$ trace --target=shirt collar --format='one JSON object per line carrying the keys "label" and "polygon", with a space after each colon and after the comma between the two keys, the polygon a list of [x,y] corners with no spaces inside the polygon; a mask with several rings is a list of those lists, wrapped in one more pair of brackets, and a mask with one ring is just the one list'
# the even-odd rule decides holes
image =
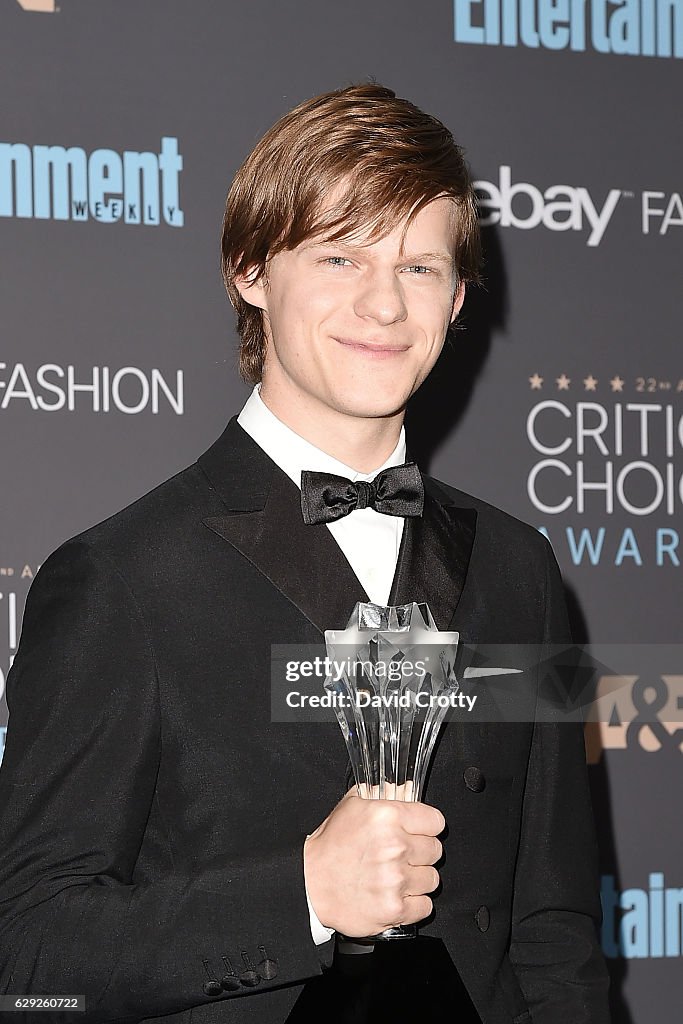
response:
{"label": "shirt collar", "polygon": [[256,384],[238,417],[238,423],[297,486],[301,486],[301,470],[332,473],[354,480],[371,480],[384,469],[403,464],[406,457],[405,431],[402,425],[397,445],[386,461],[369,473],[360,473],[320,449],[299,435],[273,414],[260,397],[260,384]]}

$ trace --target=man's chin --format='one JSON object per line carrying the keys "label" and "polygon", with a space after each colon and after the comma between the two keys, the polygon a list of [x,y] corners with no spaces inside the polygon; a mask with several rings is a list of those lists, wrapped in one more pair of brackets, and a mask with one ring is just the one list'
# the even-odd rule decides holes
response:
{"label": "man's chin", "polygon": [[408,398],[402,396],[389,399],[379,399],[375,396],[369,397],[365,400],[359,400],[357,396],[345,402],[341,402],[338,407],[344,414],[357,419],[390,419],[404,415]]}

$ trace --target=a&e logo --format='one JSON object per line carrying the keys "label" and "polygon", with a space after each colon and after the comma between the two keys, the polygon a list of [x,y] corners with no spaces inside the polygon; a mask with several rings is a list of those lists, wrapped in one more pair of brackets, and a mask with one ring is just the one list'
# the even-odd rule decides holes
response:
{"label": "a&e logo", "polygon": [[646,753],[656,753],[660,751],[683,751],[683,675],[656,675],[646,678],[636,676],[604,677],[599,680],[595,700],[588,710],[585,723],[587,758],[589,763],[598,763],[605,750],[624,750],[637,748]]}
{"label": "a&e logo", "polygon": [[23,10],[32,12],[55,13],[56,9],[56,0],[17,0],[20,6]]}

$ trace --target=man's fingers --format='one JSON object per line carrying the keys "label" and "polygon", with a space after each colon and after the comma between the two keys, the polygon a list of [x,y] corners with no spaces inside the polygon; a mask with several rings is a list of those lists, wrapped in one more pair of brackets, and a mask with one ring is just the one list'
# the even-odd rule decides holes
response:
{"label": "man's fingers", "polygon": [[432,836],[415,836],[411,838],[408,853],[408,863],[413,866],[433,865],[440,859],[443,853],[443,848],[439,839]]}
{"label": "man's fingers", "polygon": [[393,924],[413,924],[429,916],[433,910],[430,895],[440,884],[439,872],[432,866],[442,857],[442,846],[437,836],[445,827],[444,817],[438,809],[426,804],[389,799],[360,798],[353,787],[304,844],[304,871],[309,897],[317,915],[324,925],[348,935],[373,934]]}
{"label": "man's fingers", "polygon": [[438,871],[434,868],[430,866],[423,867],[411,868],[406,884],[407,888],[403,896],[422,896],[432,892],[439,886],[440,878]]}
{"label": "man's fingers", "polygon": [[405,924],[412,924],[423,920],[431,914],[433,907],[432,900],[427,896],[422,895],[418,896],[408,896],[403,900],[404,908],[401,921],[396,923]]}
{"label": "man's fingers", "polygon": [[421,803],[404,803],[400,805],[403,809],[402,814],[402,825],[405,831],[411,834],[426,836],[437,836],[444,831],[446,824],[444,816],[437,808]]}

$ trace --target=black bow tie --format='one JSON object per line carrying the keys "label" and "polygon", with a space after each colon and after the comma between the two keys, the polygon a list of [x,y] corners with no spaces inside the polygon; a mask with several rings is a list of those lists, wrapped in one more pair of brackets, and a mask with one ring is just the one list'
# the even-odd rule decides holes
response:
{"label": "black bow tie", "polygon": [[301,477],[301,503],[303,519],[307,525],[332,522],[345,516],[354,510],[370,507],[383,514],[395,516],[422,516],[424,504],[424,487],[420,472],[415,462],[382,470],[372,481],[352,481],[339,475],[303,470]]}

